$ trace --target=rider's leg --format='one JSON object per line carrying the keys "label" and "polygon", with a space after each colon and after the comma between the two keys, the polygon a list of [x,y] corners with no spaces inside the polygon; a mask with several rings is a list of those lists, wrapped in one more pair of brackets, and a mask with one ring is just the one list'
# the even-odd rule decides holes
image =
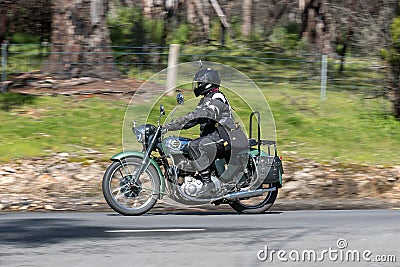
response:
{"label": "rider's leg", "polygon": [[215,189],[215,186],[211,178],[211,166],[210,166],[215,159],[217,154],[217,145],[219,140],[217,136],[207,135],[196,139],[190,142],[188,147],[190,156],[196,169],[197,169],[201,177],[204,184],[203,188],[199,194],[203,194],[207,193],[212,194]]}
{"label": "rider's leg", "polygon": [[[195,166],[196,170],[200,172],[210,167],[211,163],[216,159],[217,151],[217,141],[215,137],[211,135],[200,137],[189,142],[188,146],[188,150],[190,157],[193,161],[193,165]],[[207,175],[206,171],[204,174]]]}

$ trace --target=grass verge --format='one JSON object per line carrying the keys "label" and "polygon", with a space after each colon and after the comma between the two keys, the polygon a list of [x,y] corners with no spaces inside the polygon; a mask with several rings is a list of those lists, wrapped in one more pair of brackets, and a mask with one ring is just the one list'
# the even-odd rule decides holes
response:
{"label": "grass verge", "polygon": [[[332,161],[366,164],[394,165],[400,163],[400,122],[381,110],[382,101],[363,100],[363,95],[345,91],[329,92],[327,100],[320,100],[318,90],[303,90],[288,84],[266,84],[261,88],[272,109],[276,124],[279,148],[284,157],[296,156],[315,160],[319,162]],[[108,157],[121,149],[121,130],[126,107],[126,102],[94,98],[81,99],[70,97],[30,97],[8,93],[0,95],[0,103],[3,107],[0,111],[1,126],[0,131],[0,161],[8,161],[18,158],[44,156],[64,152],[79,154],[86,149],[95,150]],[[167,111],[174,105],[172,97],[164,100]]]}
{"label": "grass verge", "polygon": [[14,104],[6,110],[2,109],[0,113],[1,126],[0,131],[0,161],[7,161],[16,158],[32,157],[49,155],[60,152],[78,152],[87,149],[95,150],[103,153],[110,154],[110,150],[119,149],[121,142],[121,126],[126,105],[121,101],[113,101],[93,98],[85,99],[80,99],[68,97],[39,97],[33,98],[28,102],[20,100],[26,96],[8,93],[0,95],[0,102],[4,104],[9,99],[15,99]]}

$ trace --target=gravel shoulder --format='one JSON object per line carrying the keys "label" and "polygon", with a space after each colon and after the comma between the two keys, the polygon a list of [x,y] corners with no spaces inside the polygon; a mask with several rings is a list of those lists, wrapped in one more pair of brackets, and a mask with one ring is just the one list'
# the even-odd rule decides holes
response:
{"label": "gravel shoulder", "polygon": [[[75,162],[76,158],[66,153],[62,153],[46,158],[26,159],[0,165],[0,211],[109,211],[101,192],[101,183],[104,172],[110,162],[93,159],[89,161]],[[302,159],[294,159],[285,163],[284,185],[272,210],[323,209],[400,209],[400,166],[389,167],[379,166],[343,166],[338,163],[322,164]],[[159,211],[196,209],[205,210],[231,210],[228,206],[223,205],[215,207],[211,205],[188,207],[174,202],[166,198],[159,201],[154,209]]]}

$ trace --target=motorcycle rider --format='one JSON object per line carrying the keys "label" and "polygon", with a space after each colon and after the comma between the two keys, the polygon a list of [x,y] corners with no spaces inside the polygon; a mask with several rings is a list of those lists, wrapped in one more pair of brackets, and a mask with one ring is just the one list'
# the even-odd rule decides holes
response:
{"label": "motorcycle rider", "polygon": [[194,166],[200,175],[203,182],[203,186],[198,195],[205,197],[213,196],[215,192],[215,186],[211,178],[211,165],[216,156],[225,156],[236,152],[249,146],[247,138],[241,130],[239,125],[235,124],[231,111],[232,109],[227,98],[219,89],[221,81],[218,71],[210,68],[201,68],[194,76],[192,84],[193,90],[196,97],[203,96],[200,100],[195,110],[171,122],[164,124],[163,128],[163,132],[184,129],[188,129],[196,125],[200,124],[200,137],[191,141],[188,145],[189,155],[193,161]]}

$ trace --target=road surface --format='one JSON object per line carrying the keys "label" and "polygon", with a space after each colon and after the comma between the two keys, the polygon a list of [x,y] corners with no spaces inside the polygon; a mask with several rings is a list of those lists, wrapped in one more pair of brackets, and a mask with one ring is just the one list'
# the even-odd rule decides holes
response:
{"label": "road surface", "polygon": [[138,217],[125,217],[112,213],[0,213],[0,266],[36,266],[45,267],[96,266],[228,266],[400,266],[400,210],[350,210],[348,211],[296,211],[274,212],[258,215],[242,215],[232,212],[189,212],[151,213]]}

